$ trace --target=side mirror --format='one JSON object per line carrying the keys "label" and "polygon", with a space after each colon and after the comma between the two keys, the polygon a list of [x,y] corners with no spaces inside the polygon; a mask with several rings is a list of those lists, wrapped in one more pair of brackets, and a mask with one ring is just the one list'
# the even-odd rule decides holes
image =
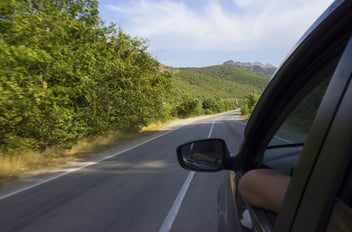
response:
{"label": "side mirror", "polygon": [[177,151],[177,156],[179,164],[184,168],[188,170],[199,171],[211,172],[218,171],[224,169],[225,161],[229,159],[229,153],[225,141],[221,139],[205,139],[191,142],[178,146]]}

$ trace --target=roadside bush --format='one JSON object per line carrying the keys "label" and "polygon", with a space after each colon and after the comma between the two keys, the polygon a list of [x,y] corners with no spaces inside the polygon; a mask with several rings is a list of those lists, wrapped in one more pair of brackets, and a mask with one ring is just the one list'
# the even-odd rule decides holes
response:
{"label": "roadside bush", "polygon": [[245,100],[242,104],[240,108],[241,110],[242,115],[247,115],[252,113],[259,99],[260,96],[261,95],[252,93],[253,94],[248,95]]}

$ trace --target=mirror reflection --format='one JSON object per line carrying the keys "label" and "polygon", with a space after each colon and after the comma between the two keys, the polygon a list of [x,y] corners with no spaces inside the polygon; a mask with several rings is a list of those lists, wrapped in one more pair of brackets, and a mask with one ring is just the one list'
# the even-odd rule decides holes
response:
{"label": "mirror reflection", "polygon": [[207,140],[203,140],[193,142],[180,146],[178,150],[182,159],[181,161],[185,167],[195,170],[211,171],[215,171],[220,169],[222,165],[225,155],[225,148],[224,141],[217,139],[211,139]]}

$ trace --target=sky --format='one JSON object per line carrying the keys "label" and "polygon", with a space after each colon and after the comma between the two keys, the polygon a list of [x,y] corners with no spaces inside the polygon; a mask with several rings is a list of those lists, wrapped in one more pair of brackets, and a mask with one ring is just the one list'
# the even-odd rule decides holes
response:
{"label": "sky", "polygon": [[196,0],[100,0],[99,5],[100,17],[108,24],[113,22],[127,34],[148,40],[148,52],[162,64],[174,67],[200,67],[221,64],[228,60],[244,62],[253,62],[270,63],[278,67],[306,30],[332,2],[332,0]]}

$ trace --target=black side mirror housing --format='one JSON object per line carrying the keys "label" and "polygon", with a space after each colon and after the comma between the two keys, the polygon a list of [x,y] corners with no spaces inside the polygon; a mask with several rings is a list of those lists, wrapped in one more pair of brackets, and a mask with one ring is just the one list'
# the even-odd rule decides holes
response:
{"label": "black side mirror housing", "polygon": [[196,171],[211,172],[219,171],[225,169],[231,169],[231,160],[234,158],[230,158],[230,155],[226,145],[225,141],[221,139],[211,138],[213,139],[206,139],[189,142],[181,145],[177,147],[177,156],[179,164],[184,168],[188,170]]}

